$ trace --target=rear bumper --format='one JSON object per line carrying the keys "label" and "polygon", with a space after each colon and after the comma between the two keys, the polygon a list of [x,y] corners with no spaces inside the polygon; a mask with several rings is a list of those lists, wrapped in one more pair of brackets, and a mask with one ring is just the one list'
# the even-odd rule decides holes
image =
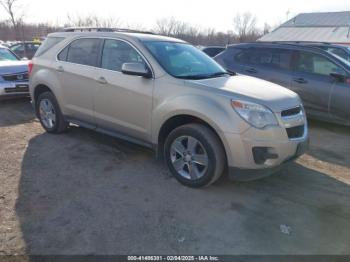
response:
{"label": "rear bumper", "polygon": [[250,181],[259,179],[270,176],[271,175],[277,173],[287,165],[291,162],[297,159],[304,154],[307,150],[309,146],[309,139],[306,139],[306,140],[299,143],[297,147],[296,151],[294,155],[287,159],[281,164],[280,165],[266,168],[258,169],[248,169],[233,167],[229,167],[229,176],[231,180],[240,181]]}
{"label": "rear bumper", "polygon": [[28,81],[24,81],[22,82],[0,82],[0,97],[7,97],[5,98],[24,96],[29,96],[29,85]]}

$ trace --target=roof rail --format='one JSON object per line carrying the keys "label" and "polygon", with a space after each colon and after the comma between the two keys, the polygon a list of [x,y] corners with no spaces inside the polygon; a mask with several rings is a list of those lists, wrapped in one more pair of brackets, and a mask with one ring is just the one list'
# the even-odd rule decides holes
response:
{"label": "roof rail", "polygon": [[[253,42],[239,43],[235,45],[244,44],[250,44],[255,45],[253,44],[262,45],[283,45],[293,47],[300,47],[307,48],[311,50],[323,50],[319,48],[311,45],[306,45],[308,44],[303,45],[302,43],[298,43],[290,41],[256,41],[258,42]],[[231,45],[229,46],[234,46],[235,44]]]}
{"label": "roof rail", "polygon": [[117,28],[99,27],[68,27],[70,28],[65,28],[64,27],[63,32],[114,32],[133,33],[151,34],[155,34],[155,33],[148,31],[133,30],[131,29]]}
{"label": "roof rail", "polygon": [[282,44],[284,43],[289,44],[287,43],[296,44],[317,44],[330,45],[332,44],[327,42],[313,41],[272,41],[269,43],[282,43]]}

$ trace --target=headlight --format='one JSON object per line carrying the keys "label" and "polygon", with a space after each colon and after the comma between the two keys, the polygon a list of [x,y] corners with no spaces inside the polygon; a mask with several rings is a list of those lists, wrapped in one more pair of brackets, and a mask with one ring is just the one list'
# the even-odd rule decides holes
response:
{"label": "headlight", "polygon": [[264,106],[259,104],[238,100],[233,100],[232,99],[231,104],[235,111],[246,121],[253,126],[257,128],[262,129],[269,126],[278,126],[278,123],[276,118],[274,114],[271,110]]}

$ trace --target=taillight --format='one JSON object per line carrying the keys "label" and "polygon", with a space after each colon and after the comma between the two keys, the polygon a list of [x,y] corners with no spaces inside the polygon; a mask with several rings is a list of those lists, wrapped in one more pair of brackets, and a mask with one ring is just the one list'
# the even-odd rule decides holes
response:
{"label": "taillight", "polygon": [[34,65],[32,61],[29,61],[28,66],[28,71],[29,75],[31,75],[33,68]]}

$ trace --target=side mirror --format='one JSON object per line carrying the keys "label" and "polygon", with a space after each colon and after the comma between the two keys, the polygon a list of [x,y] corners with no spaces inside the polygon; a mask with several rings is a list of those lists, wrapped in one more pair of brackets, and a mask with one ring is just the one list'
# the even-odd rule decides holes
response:
{"label": "side mirror", "polygon": [[330,76],[334,78],[337,82],[342,83],[350,84],[350,77],[348,77],[344,75],[336,73],[331,73]]}
{"label": "side mirror", "polygon": [[148,68],[142,63],[124,63],[122,66],[122,73],[128,75],[141,76],[147,78],[152,78],[152,74]]}

